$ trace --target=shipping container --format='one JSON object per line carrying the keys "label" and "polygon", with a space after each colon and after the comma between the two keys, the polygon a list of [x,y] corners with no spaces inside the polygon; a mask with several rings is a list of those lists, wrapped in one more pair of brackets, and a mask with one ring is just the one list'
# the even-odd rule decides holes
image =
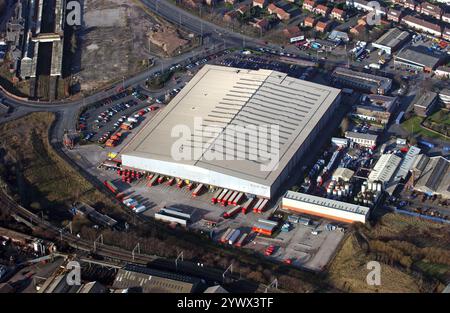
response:
{"label": "shipping container", "polygon": [[180,209],[173,207],[168,207],[170,208],[163,207],[165,208],[160,209],[160,213],[177,217],[182,218],[189,221],[191,218],[191,214],[187,213],[186,213]]}
{"label": "shipping container", "polygon": [[248,233],[243,233],[242,235],[236,243],[235,245],[238,247],[243,247],[245,244],[245,240],[248,236]]}
{"label": "shipping container", "polygon": [[235,229],[231,229],[231,231],[229,232],[225,238],[225,241],[223,242],[228,242],[229,239],[233,233],[234,233]]}
{"label": "shipping container", "polygon": [[226,243],[226,239],[233,230],[234,229],[229,228],[222,236],[220,240],[220,242],[224,243],[225,241]]}
{"label": "shipping container", "polygon": [[188,221],[182,218],[177,217],[175,216],[167,215],[162,212],[158,212],[156,213],[155,214],[155,219],[170,223],[174,223],[185,227],[187,226]]}
{"label": "shipping container", "polygon": [[146,208],[144,205],[140,205],[136,207],[133,210],[134,212],[138,214],[143,212],[147,209]]}
{"label": "shipping container", "polygon": [[240,233],[240,232],[241,231],[236,229],[232,234],[228,240],[228,243],[231,245],[233,245],[239,237]]}

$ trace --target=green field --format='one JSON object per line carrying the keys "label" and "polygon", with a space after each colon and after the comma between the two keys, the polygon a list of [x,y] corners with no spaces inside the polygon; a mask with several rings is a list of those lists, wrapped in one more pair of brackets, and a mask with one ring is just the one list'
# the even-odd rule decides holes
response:
{"label": "green field", "polygon": [[418,116],[414,116],[414,117],[404,121],[401,125],[404,129],[414,135],[428,137],[428,138],[445,140],[446,138],[443,136],[433,132],[426,129],[421,126],[421,122],[423,121],[423,118]]}

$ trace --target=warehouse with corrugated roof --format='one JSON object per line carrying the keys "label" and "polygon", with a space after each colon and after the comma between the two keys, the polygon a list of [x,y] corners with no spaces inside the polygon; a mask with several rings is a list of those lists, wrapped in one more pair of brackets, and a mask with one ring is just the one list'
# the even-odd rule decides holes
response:
{"label": "warehouse with corrugated roof", "polygon": [[[340,101],[340,90],[322,85],[290,77],[284,73],[268,70],[252,70],[205,65],[171,102],[141,130],[125,148],[121,156],[123,166],[157,173],[164,175],[270,198],[313,144],[319,132],[326,127]],[[268,132],[264,138],[264,129]],[[255,130],[258,136],[252,136]]]}

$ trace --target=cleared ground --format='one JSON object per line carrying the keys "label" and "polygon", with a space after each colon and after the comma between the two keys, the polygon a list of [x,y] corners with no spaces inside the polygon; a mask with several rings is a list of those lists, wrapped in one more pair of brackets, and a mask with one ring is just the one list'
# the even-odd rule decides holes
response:
{"label": "cleared ground", "polygon": [[101,87],[113,81],[121,80],[123,76],[129,76],[149,66],[149,59],[155,56],[168,56],[173,54],[175,50],[189,48],[191,41],[187,33],[182,33],[170,24],[155,16],[151,16],[139,6],[138,2],[122,0],[96,0],[92,1],[84,1],[84,8],[83,25],[77,33],[78,41],[78,48],[74,58],[71,70],[75,79],[79,84],[79,89],[86,91]]}

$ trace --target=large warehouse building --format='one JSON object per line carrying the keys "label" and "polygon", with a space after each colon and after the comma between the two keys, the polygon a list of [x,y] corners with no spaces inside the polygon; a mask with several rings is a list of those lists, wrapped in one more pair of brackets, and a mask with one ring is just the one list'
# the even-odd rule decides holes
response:
{"label": "large warehouse building", "polygon": [[[308,150],[320,131],[325,128],[340,100],[340,90],[314,83],[289,77],[283,73],[267,70],[251,70],[207,65],[202,68],[173,100],[139,132],[122,153],[122,164],[127,167],[148,171],[210,185],[244,192],[268,198],[272,196],[288,176],[290,171]],[[249,134],[241,128],[249,125],[261,127],[274,125],[278,126],[278,136],[274,137],[270,136],[264,147],[259,139],[255,142],[253,138],[241,141],[229,137],[229,130],[235,129],[237,135]],[[181,130],[192,132],[181,139]],[[204,133],[199,133],[197,128],[199,119]],[[190,156],[183,159],[173,155],[179,154]],[[215,157],[219,152],[223,152],[220,158]],[[197,152],[190,155],[191,148]],[[207,133],[208,128],[216,131]]]}

